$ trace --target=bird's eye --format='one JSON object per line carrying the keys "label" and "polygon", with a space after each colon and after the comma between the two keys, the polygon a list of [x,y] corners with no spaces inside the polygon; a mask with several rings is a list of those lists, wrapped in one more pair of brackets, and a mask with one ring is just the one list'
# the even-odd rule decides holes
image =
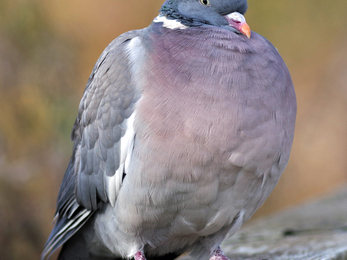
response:
{"label": "bird's eye", "polygon": [[210,1],[208,0],[199,0],[200,4],[201,4],[205,6],[210,6]]}

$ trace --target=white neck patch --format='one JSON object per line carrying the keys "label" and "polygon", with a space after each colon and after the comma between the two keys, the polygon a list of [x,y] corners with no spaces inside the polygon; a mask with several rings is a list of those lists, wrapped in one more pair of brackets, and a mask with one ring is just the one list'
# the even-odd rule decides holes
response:
{"label": "white neck patch", "polygon": [[176,20],[167,19],[166,17],[162,15],[159,15],[152,21],[156,23],[162,22],[163,23],[163,27],[170,29],[186,29],[189,27],[185,25],[184,25],[180,22]]}

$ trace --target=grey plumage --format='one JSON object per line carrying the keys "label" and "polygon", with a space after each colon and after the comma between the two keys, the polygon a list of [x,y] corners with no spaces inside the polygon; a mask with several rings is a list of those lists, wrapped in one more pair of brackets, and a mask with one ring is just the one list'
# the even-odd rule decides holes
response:
{"label": "grey plumage", "polygon": [[[45,247],[42,259],[65,243],[59,259],[104,259],[101,257],[136,257],[137,252],[143,252],[148,258],[171,254],[178,255],[188,250],[195,259],[206,259],[215,251],[226,236],[233,235],[252,215],[262,204],[275,186],[288,161],[294,132],[296,108],[295,94],[289,72],[277,51],[266,39],[253,32],[250,40],[234,28],[224,24],[220,17],[234,11],[245,12],[247,5],[246,1],[211,0],[212,12],[203,5],[195,5],[200,0],[188,0],[182,5],[180,0],[166,2],[163,6],[161,16],[145,29],[126,33],[120,36],[107,47],[97,62],[87,84],[72,133],[74,144],[73,155],[63,180],[57,203],[56,223]],[[187,17],[190,11],[187,5],[195,8],[191,17]],[[203,19],[205,10],[208,17],[205,24]]]}

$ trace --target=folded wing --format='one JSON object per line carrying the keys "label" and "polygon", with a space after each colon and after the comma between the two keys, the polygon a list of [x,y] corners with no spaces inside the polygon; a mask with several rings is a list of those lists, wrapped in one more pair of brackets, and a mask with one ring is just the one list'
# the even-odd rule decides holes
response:
{"label": "folded wing", "polygon": [[89,79],[81,101],[79,107],[78,115],[73,128],[71,137],[74,144],[72,157],[64,176],[58,197],[55,225],[46,243],[41,259],[45,259],[83,226],[83,225],[98,208],[103,203],[107,202],[114,205],[124,177],[126,173],[125,166],[129,154],[132,150],[134,135],[132,125],[134,117],[134,106],[140,95],[137,89],[133,75],[130,54],[127,47],[131,39],[138,37],[141,31],[131,31],[120,36],[112,42],[104,51],[96,63]]}

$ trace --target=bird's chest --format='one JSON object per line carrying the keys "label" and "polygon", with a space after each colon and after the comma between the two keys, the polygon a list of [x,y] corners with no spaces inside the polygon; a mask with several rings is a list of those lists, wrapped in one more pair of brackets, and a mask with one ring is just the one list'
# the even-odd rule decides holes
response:
{"label": "bird's chest", "polygon": [[[171,145],[175,146],[176,151],[181,148],[189,152],[188,146],[194,147],[195,151],[199,148],[218,149],[223,152],[235,145],[235,141],[239,130],[244,121],[254,121],[256,113],[249,116],[244,116],[244,110],[254,97],[259,100],[258,89],[253,89],[252,80],[247,73],[248,69],[243,62],[244,56],[242,52],[234,44],[228,33],[216,31],[202,30],[195,28],[176,30],[165,29],[161,28],[160,32],[152,33],[149,38],[144,39],[145,46],[150,46],[144,59],[146,65],[141,72],[141,81],[142,97],[137,105],[137,119],[138,139],[152,138],[153,143],[160,142],[167,147]],[[258,108],[251,108],[255,113]]]}
{"label": "bird's chest", "polygon": [[[231,207],[229,197],[231,193],[226,190],[234,184],[238,175],[239,168],[232,165],[227,161],[237,141],[237,131],[233,122],[236,118],[236,113],[232,112],[232,103],[223,91],[209,90],[214,86],[210,86],[204,91],[200,91],[194,82],[188,82],[178,90],[169,85],[158,84],[146,87],[136,107],[134,124],[135,140],[130,167],[117,201],[118,207],[115,211],[122,228],[122,232],[131,234],[135,232],[144,239],[160,248],[161,242],[166,240],[167,245],[174,244],[171,240],[192,239],[186,243],[190,244],[202,235],[206,236],[217,232],[229,224],[240,209]],[[215,218],[220,220],[217,224]]]}
{"label": "bird's chest", "polygon": [[223,91],[216,91],[210,95],[202,92],[193,84],[187,83],[186,89],[175,89],[170,86],[158,86],[149,91],[145,91],[137,106],[136,117],[134,126],[139,147],[145,147],[146,152],[139,149],[139,154],[150,152],[159,161],[170,168],[177,164],[183,160],[187,160],[194,165],[206,165],[219,159],[225,153],[230,152],[235,145],[237,134],[237,119],[238,115],[236,110],[232,111],[235,104],[226,98]]}
{"label": "bird's chest", "polygon": [[[211,43],[202,43],[193,35],[187,36],[184,42],[176,41],[176,44],[172,44],[172,35],[167,35],[162,39],[151,41],[152,49],[145,58],[146,67],[141,71],[142,78],[141,83],[142,95],[136,106],[134,126],[136,137],[134,152],[138,162],[145,171],[141,171],[141,178],[147,178],[149,182],[156,183],[158,179],[170,176],[183,179],[198,167],[213,170],[218,175],[219,168],[223,169],[231,167],[228,159],[233,151],[243,142],[242,136],[246,132],[267,121],[272,111],[267,111],[265,115],[261,115],[263,108],[254,106],[252,102],[258,91],[249,87],[250,83],[249,77],[246,77],[242,62],[237,62],[239,53],[224,47],[215,46]],[[205,173],[198,175],[205,179]]]}

